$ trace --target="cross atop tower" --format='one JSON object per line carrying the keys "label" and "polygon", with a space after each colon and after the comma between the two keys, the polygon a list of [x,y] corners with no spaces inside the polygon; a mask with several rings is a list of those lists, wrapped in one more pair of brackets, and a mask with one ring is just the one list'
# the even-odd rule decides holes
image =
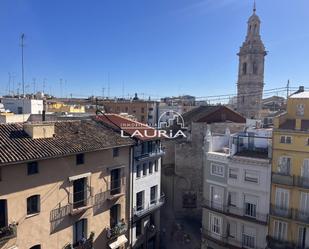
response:
{"label": "cross atop tower", "polygon": [[253,12],[255,13],[256,11],[256,1],[254,0]]}

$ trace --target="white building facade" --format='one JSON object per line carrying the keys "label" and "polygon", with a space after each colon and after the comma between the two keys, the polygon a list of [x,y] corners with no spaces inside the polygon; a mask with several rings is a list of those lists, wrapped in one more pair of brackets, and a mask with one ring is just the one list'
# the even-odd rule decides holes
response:
{"label": "white building facade", "polygon": [[42,114],[43,110],[43,100],[34,99],[30,99],[22,98],[24,99],[10,98],[3,98],[1,101],[4,106],[5,109],[7,109],[16,114]]}
{"label": "white building facade", "polygon": [[133,161],[131,173],[131,219],[131,227],[130,236],[132,248],[139,249],[155,249],[159,248],[160,208],[164,203],[165,196],[161,192],[161,162],[163,154],[160,141],[158,140],[138,140],[138,143],[134,146],[133,153]]}
{"label": "white building facade", "polygon": [[207,141],[209,149],[206,162],[204,166],[203,210],[202,249],[241,248],[265,248],[267,244],[266,239],[268,228],[268,218],[270,202],[271,159],[271,130],[261,129],[252,129],[232,135],[227,132],[225,135],[214,135],[208,134]]}

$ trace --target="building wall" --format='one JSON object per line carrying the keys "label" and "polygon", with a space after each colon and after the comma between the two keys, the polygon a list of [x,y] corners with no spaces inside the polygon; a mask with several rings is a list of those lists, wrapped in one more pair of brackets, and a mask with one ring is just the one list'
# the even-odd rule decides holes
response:
{"label": "building wall", "polygon": [[[150,191],[151,187],[157,186],[157,199],[159,199],[161,195],[161,163],[162,159],[161,156],[149,156],[144,158],[140,160],[136,160],[135,157],[140,156],[141,154],[141,145],[136,145],[134,150],[134,162],[132,176],[132,202],[133,214],[136,207],[136,194],[139,192],[144,191],[144,205],[145,209],[151,206],[150,202],[151,198]],[[154,224],[150,224],[155,226],[155,232],[150,235],[156,236],[155,248],[159,248],[159,233],[155,233],[157,232],[160,226],[160,209],[155,208],[144,217],[140,219],[142,223],[142,236],[138,237],[136,235],[136,223],[133,223],[132,230],[132,246],[136,247],[141,245],[146,246],[149,239],[149,234],[150,234],[147,230],[147,228],[150,223],[150,215],[153,215],[154,220]],[[147,166],[147,173],[145,177],[143,174],[143,166],[145,163]],[[149,163],[153,163],[153,173],[149,174]],[[137,165],[141,166],[140,167],[140,177],[137,177]],[[158,166],[158,171],[155,171],[155,160]]]}
{"label": "building wall", "polygon": [[[106,228],[109,228],[110,222],[109,210],[112,205],[116,203],[121,204],[121,217],[128,221],[128,210],[126,207],[126,202],[129,189],[126,189],[126,195],[115,200],[111,201],[106,199],[111,167],[116,167],[123,166],[123,178],[128,187],[129,147],[122,147],[118,158],[112,158],[112,150],[108,150],[85,153],[85,165],[75,165],[75,156],[67,156],[65,157],[39,161],[39,173],[34,175],[27,175],[27,167],[24,163],[13,165],[1,166],[2,176],[0,183],[0,199],[6,199],[8,207],[8,223],[18,222],[17,233],[17,238],[11,240],[1,248],[5,249],[14,244],[20,249],[28,249],[34,245],[41,244],[42,248],[47,249],[63,248],[68,243],[73,243],[73,225],[75,221],[84,218],[88,218],[88,237],[91,231],[95,232],[94,245],[95,248],[107,248]],[[95,204],[89,209],[78,215],[70,215],[68,204],[69,194],[72,193],[72,182],[67,178],[88,172],[92,173],[88,178],[88,182],[92,188]],[[32,216],[27,216],[26,211],[27,210],[26,201],[28,197],[36,194],[40,194],[40,213]]]}
{"label": "building wall", "polygon": [[22,113],[25,114],[42,114],[43,108],[43,100],[27,99],[19,99],[10,98],[6,99],[2,99],[2,103],[4,104],[5,109],[9,109],[12,112],[16,114],[22,114],[20,113],[19,112],[19,108],[22,108]]}

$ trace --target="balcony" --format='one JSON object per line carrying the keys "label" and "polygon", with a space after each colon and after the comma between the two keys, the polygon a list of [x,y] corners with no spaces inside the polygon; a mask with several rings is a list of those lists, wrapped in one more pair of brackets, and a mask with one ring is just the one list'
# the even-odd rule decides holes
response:
{"label": "balcony", "polygon": [[126,187],[125,182],[125,178],[120,178],[120,179],[112,181],[111,180],[108,184],[108,192],[107,199],[111,200],[114,199],[119,198],[119,197],[124,195],[126,190],[125,187]]}
{"label": "balcony", "polygon": [[213,232],[206,229],[202,229],[202,237],[204,237],[204,239],[209,240],[214,242],[218,245],[222,246],[226,248],[233,249],[241,249],[245,248],[260,249],[265,249],[257,246],[255,240],[254,244],[249,245],[247,239],[246,241],[243,234],[242,238],[244,238],[242,240],[236,239],[231,236],[230,236],[228,230],[226,233],[222,234],[218,234]]}
{"label": "balcony", "polygon": [[155,200],[152,200],[146,207],[144,206],[134,207],[133,211],[134,217],[133,216],[133,221],[135,221],[142,217],[143,217],[148,214],[161,207],[165,202],[165,197],[164,193],[161,197]]}
{"label": "balcony", "polygon": [[287,174],[277,173],[273,172],[272,175],[272,183],[274,183],[284,185],[293,186],[294,184],[294,179],[292,175]]}
{"label": "balcony", "polygon": [[140,154],[141,155],[135,156],[135,160],[137,161],[141,161],[145,159],[147,159],[153,157],[159,157],[163,156],[165,152],[163,151],[162,147],[158,147],[153,150],[149,152]]}
{"label": "balcony", "polygon": [[71,193],[69,197],[69,201],[70,211],[71,215],[75,215],[80,213],[92,207],[93,206],[93,202],[92,189],[91,187],[87,186],[85,190],[83,191]]}
{"label": "balcony", "polygon": [[229,215],[230,216],[239,217],[239,218],[254,222],[265,225],[268,223],[268,214],[260,213],[257,212],[253,213],[248,213],[245,208],[242,208],[230,205],[225,205],[221,204],[211,201],[207,200],[203,200],[202,206],[208,209],[212,210]]}
{"label": "balcony", "polygon": [[73,245],[74,244],[68,244],[62,249],[93,249],[93,244],[94,234],[92,231],[88,239],[84,240],[82,240]]}
{"label": "balcony", "polygon": [[308,177],[298,176],[294,176],[294,181],[295,185],[301,188],[305,188],[309,189],[309,179]]}
{"label": "balcony", "polygon": [[293,216],[294,219],[299,221],[302,222],[309,224],[309,210],[294,210],[294,216],[293,214],[294,218]]}
{"label": "balcony", "polygon": [[298,249],[293,242],[291,242],[280,239],[275,238],[271,236],[267,236],[267,240],[268,248],[273,249]]}
{"label": "balcony", "polygon": [[121,235],[125,233],[126,233],[127,229],[127,225],[125,224],[124,220],[122,220],[118,222],[114,227],[110,228],[107,229],[107,238],[110,240],[112,240]]}
{"label": "balcony", "polygon": [[19,224],[14,223],[4,227],[0,228],[0,244],[4,243],[11,239],[16,237],[17,235],[17,225]]}
{"label": "balcony", "polygon": [[287,208],[278,206],[272,204],[270,209],[270,213],[271,215],[285,218],[292,218],[293,214],[292,210],[291,208]]}

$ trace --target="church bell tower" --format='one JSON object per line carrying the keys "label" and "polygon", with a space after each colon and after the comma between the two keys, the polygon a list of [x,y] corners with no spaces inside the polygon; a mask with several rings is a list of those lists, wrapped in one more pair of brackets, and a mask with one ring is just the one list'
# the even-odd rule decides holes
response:
{"label": "church bell tower", "polygon": [[261,23],[260,19],[256,14],[256,5],[254,1],[253,13],[248,21],[247,34],[246,38],[242,45],[238,54],[239,58],[239,66],[237,88],[237,111],[242,114],[247,118],[251,118],[258,119],[262,105],[262,101],[264,82],[264,61],[267,54],[263,43],[261,39],[260,32],[260,27]]}

